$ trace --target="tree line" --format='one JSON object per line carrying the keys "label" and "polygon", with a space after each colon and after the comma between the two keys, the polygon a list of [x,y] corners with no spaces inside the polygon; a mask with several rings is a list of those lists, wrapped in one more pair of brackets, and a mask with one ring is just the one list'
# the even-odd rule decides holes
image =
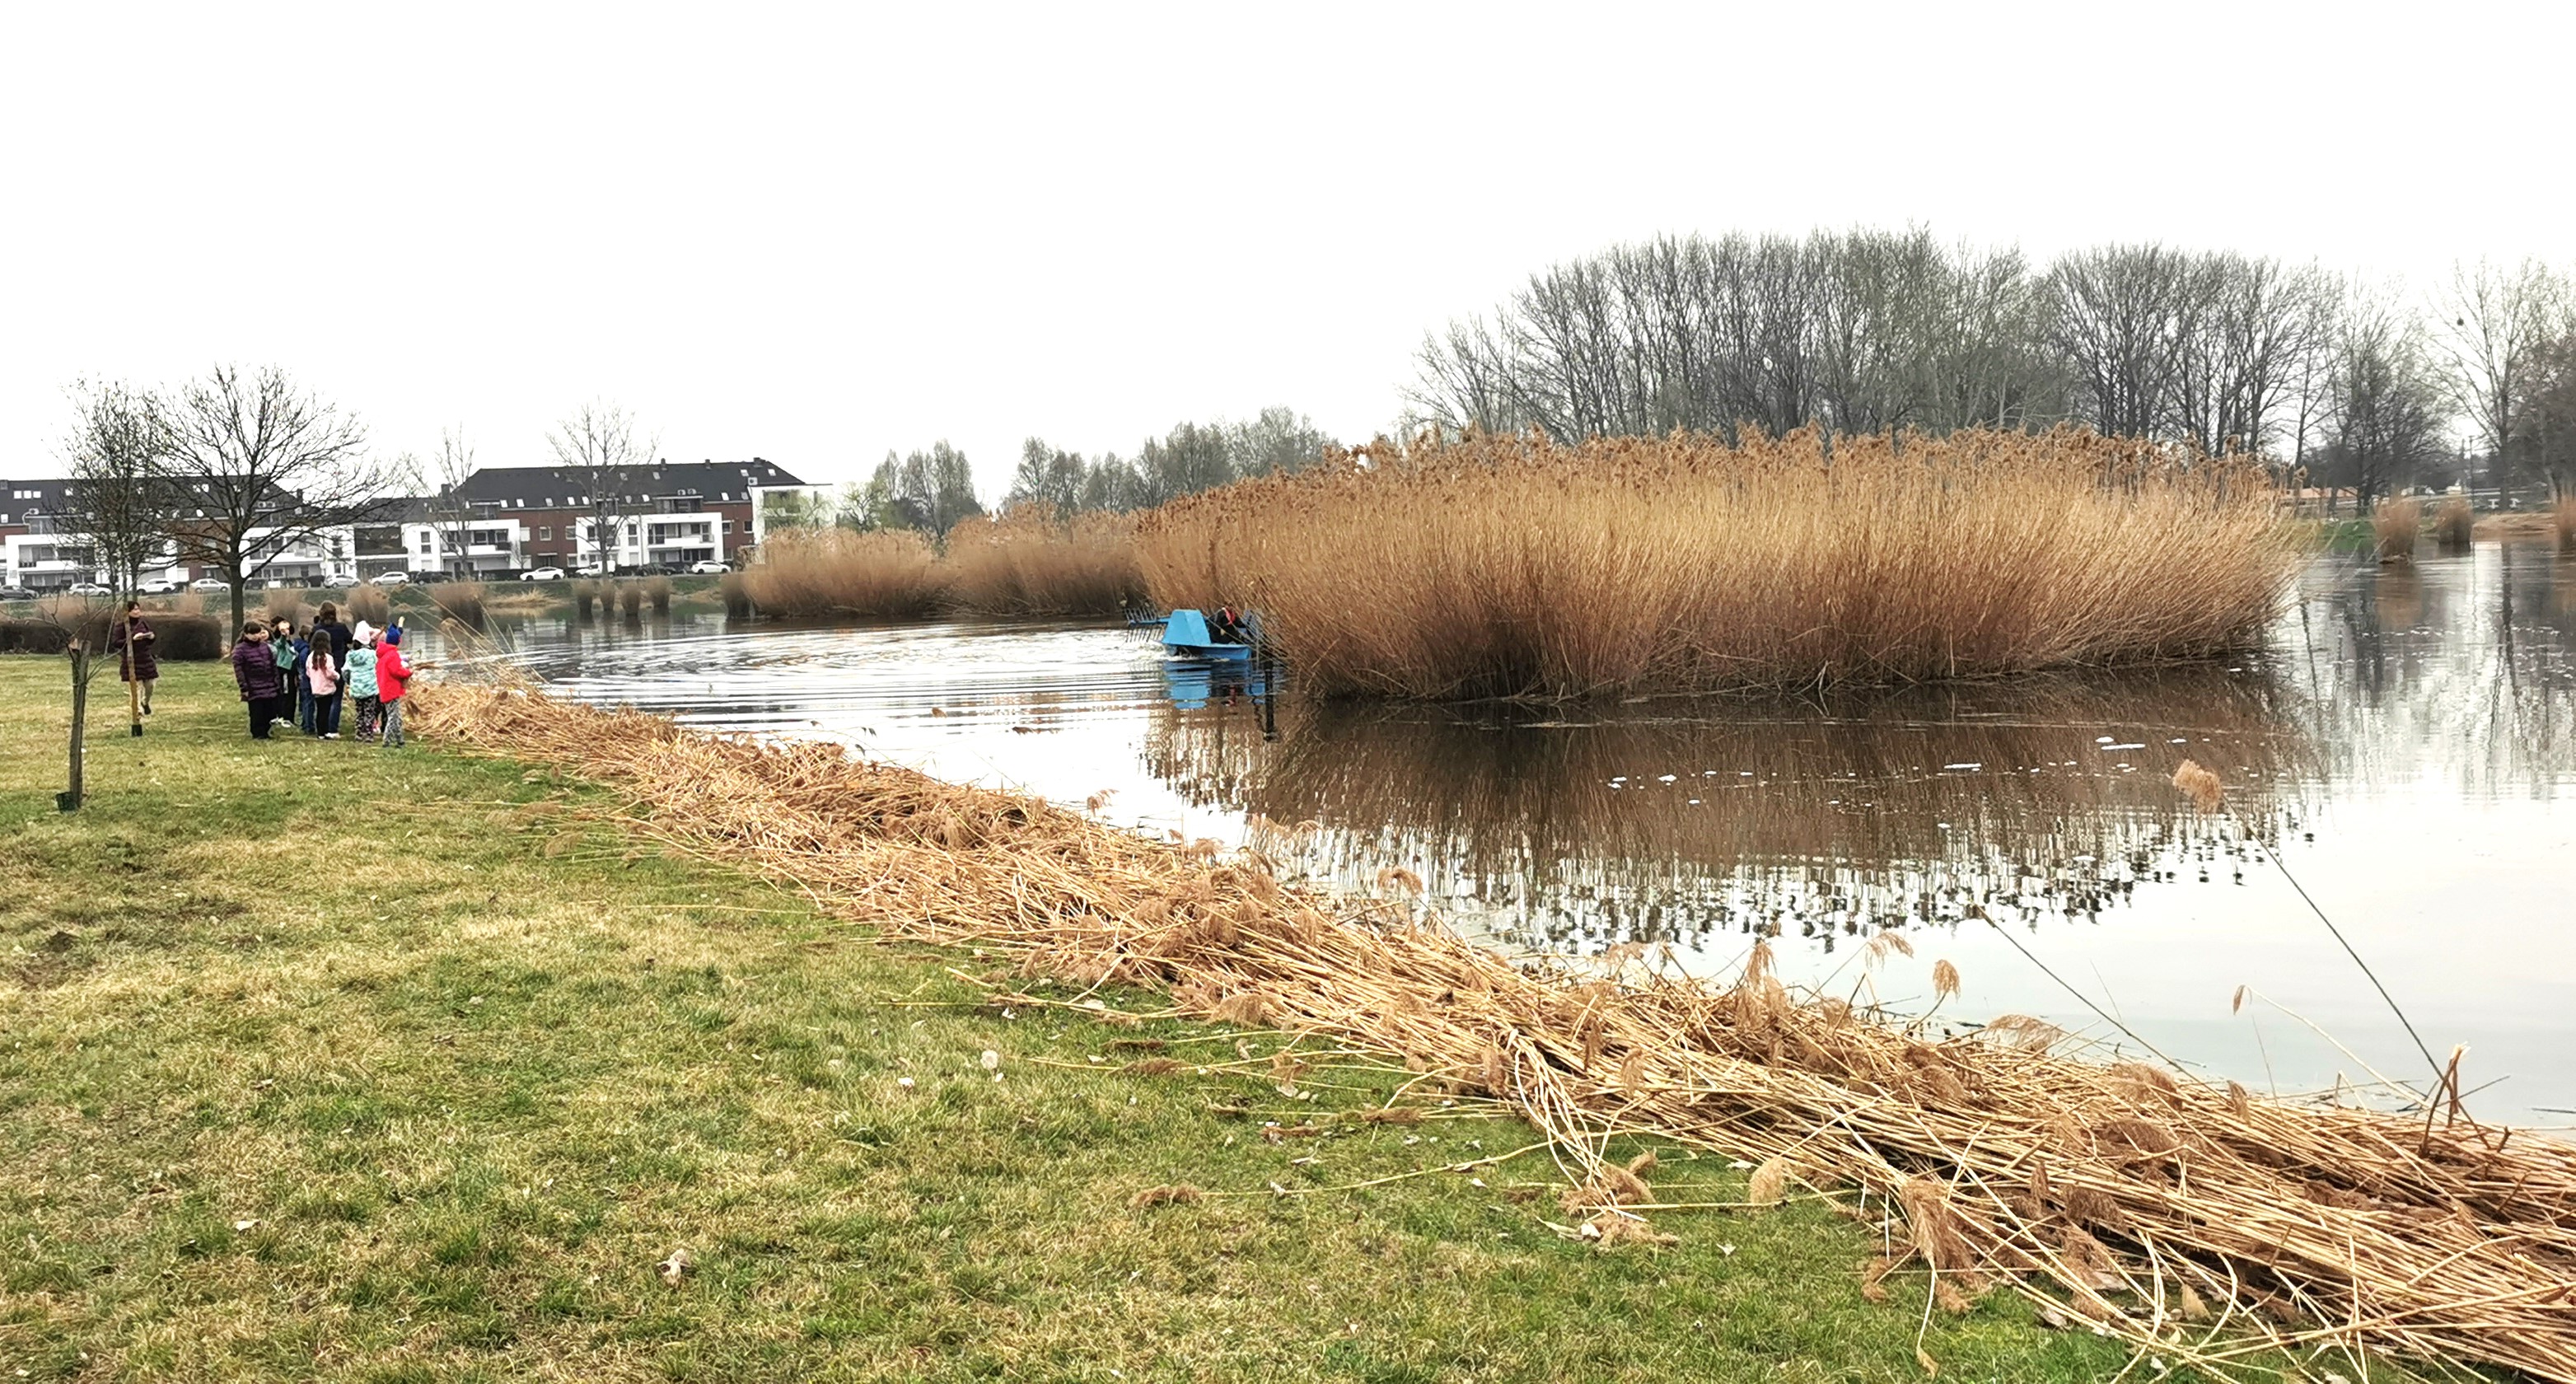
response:
{"label": "tree line", "polygon": [[[1285,406],[1272,406],[1243,421],[1181,422],[1162,436],[1145,438],[1131,458],[1110,452],[1091,457],[1051,445],[1039,436],[1027,438],[1000,509],[1031,506],[1061,520],[1086,511],[1131,512],[1247,477],[1308,466],[1340,443],[1305,416]],[[857,529],[913,529],[938,537],[964,518],[984,513],[966,454],[943,439],[925,449],[887,454],[865,483],[850,483],[828,500],[776,497],[766,513],[768,527],[835,526]]]}
{"label": "tree line", "polygon": [[2463,470],[2455,430],[2480,450],[2461,478],[2484,485],[2576,490],[2576,297],[2567,275],[2542,264],[2463,266],[2430,298],[2412,298],[2395,285],[2275,258],[2143,244],[2085,248],[2036,265],[2017,252],[1946,245],[1924,230],[1857,230],[1793,236],[1667,237],[1615,248],[1541,271],[1493,312],[1427,335],[1408,394],[1414,423],[1454,431],[1540,429],[1556,437],[1656,434],[1679,428],[1734,436],[1749,428],[1775,435],[1804,425],[1838,433],[2082,424],[2106,432],[2261,452],[2318,484],[2350,488],[2363,502],[2419,479],[2447,479]]}

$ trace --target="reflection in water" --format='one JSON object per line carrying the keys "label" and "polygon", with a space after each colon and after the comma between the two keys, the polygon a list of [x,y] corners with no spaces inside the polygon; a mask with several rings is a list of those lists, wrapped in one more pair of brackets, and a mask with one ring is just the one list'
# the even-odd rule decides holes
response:
{"label": "reflection in water", "polygon": [[[1305,857],[1344,882],[1364,882],[1389,863],[1415,870],[1449,909],[1493,934],[1539,950],[1640,939],[1703,942],[1711,932],[1761,930],[1818,936],[1962,916],[1974,906],[2000,916],[2095,915],[2144,883],[2188,870],[2239,869],[2233,858],[2297,825],[2299,788],[2314,772],[2309,744],[2277,708],[2277,687],[2264,675],[2194,668],[2115,680],[2073,678],[1887,696],[1826,706],[1658,701],[1568,720],[1289,702],[1275,711],[1276,740],[1260,733],[1261,705],[1173,704],[1159,712],[1143,748],[1148,767],[1191,797],[1283,824],[1308,823]],[[2233,786],[2233,820],[2200,817],[2168,784],[2182,758],[2199,760]]]}

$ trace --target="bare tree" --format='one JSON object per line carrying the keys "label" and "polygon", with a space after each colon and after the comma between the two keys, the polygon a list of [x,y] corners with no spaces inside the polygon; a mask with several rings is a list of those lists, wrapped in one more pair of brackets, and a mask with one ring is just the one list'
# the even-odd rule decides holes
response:
{"label": "bare tree", "polygon": [[625,516],[641,501],[638,477],[658,454],[658,439],[639,436],[634,418],[621,406],[597,400],[584,405],[547,435],[557,461],[584,489],[574,507],[590,512],[586,524],[602,570],[614,570],[618,529]]}
{"label": "bare tree", "polygon": [[2499,491],[2511,484],[2519,393],[2534,356],[2559,330],[2569,288],[2547,265],[2528,259],[2508,270],[2481,258],[2474,267],[2457,264],[2439,306],[2445,323],[2438,337],[2448,364],[2454,401],[2492,457],[2492,475]]}
{"label": "bare tree", "polygon": [[2448,450],[2444,440],[2441,382],[2428,352],[2420,319],[2390,293],[2363,286],[2354,292],[2341,315],[2342,326],[2334,353],[2331,400],[2323,460],[2332,480],[2352,485],[2360,508],[2367,510],[2381,497],[2408,483],[2420,468],[2440,461]]}
{"label": "bare tree", "polygon": [[96,384],[82,382],[73,387],[79,422],[64,446],[68,467],[67,505],[56,521],[64,532],[84,535],[117,596],[131,596],[139,586],[143,568],[172,551],[171,534],[175,513],[173,488],[165,470],[165,440],[152,398],[120,383]]}
{"label": "bare tree", "polygon": [[2547,478],[2553,500],[2563,500],[2576,492],[2576,323],[2571,323],[2559,336],[2536,349],[2524,364],[2517,394],[2519,401],[2514,418],[2517,454]]}
{"label": "bare tree", "polygon": [[167,476],[177,492],[173,537],[183,558],[219,568],[230,588],[232,628],[242,624],[246,584],[294,544],[316,540],[324,529],[374,519],[382,510],[393,473],[365,456],[366,432],[357,420],[298,388],[275,366],[248,373],[227,365],[181,387],[159,410]]}
{"label": "bare tree", "polygon": [[430,526],[444,564],[459,575],[469,574],[470,560],[467,556],[475,515],[467,494],[467,485],[476,470],[474,450],[460,426],[443,430],[436,453],[426,461],[407,454],[400,463],[414,489],[421,495],[424,520]]}

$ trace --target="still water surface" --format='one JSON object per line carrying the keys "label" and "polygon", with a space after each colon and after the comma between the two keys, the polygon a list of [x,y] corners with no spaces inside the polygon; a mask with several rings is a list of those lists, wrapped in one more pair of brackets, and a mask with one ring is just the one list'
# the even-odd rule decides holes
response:
{"label": "still water surface", "polygon": [[[949,779],[1016,789],[1074,806],[1107,789],[1106,818],[1141,831],[1258,845],[1287,868],[1344,888],[1374,891],[1390,866],[1414,871],[1451,924],[1507,948],[1586,953],[1629,939],[1667,940],[1694,973],[1731,972],[1758,933],[1773,932],[1785,978],[1924,1012],[1935,959],[1958,966],[1964,992],[1936,1008],[1936,1026],[2020,1012],[2286,1094],[2387,1077],[2421,1082],[2427,1060],[2317,912],[2332,918],[2440,1059],[2459,1043],[2481,1115],[2551,1125],[2576,1123],[2576,581],[2576,564],[2535,550],[2489,547],[2391,570],[2326,559],[2308,570],[2268,652],[2234,664],[1797,702],[1663,699],[1555,713],[1305,703],[1246,673],[1166,660],[1148,635],[1117,628],[987,624],[801,630],[688,615],[643,623],[535,621],[505,630],[513,657],[572,697],[666,712],[703,727],[830,740]],[[2186,756],[2219,772],[2229,791],[2221,814],[2201,815],[2169,783]],[[1871,968],[1859,943],[1885,926],[1904,927],[1915,953]]]}

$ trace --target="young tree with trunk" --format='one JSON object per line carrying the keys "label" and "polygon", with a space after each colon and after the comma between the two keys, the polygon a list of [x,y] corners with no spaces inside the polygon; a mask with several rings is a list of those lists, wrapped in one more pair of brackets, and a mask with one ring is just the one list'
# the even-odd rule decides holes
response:
{"label": "young tree with trunk", "polygon": [[2422,467],[2437,463],[2450,451],[2443,435],[2443,391],[2418,318],[2387,295],[2364,289],[2356,293],[2342,314],[2342,329],[2335,349],[2324,461],[2333,481],[2353,487],[2359,509],[2368,510],[2381,498],[2408,483]]}
{"label": "young tree with trunk", "polygon": [[424,519],[432,531],[442,557],[442,566],[461,576],[468,573],[471,561],[467,554],[474,517],[465,489],[475,470],[475,453],[461,426],[443,430],[437,451],[426,461],[407,454],[399,463],[411,486],[422,498]]}
{"label": "young tree with trunk", "polygon": [[174,492],[173,537],[182,558],[219,569],[230,588],[232,629],[242,625],[247,583],[296,543],[316,541],[324,529],[372,520],[382,512],[394,473],[367,457],[365,429],[357,420],[298,387],[275,366],[249,372],[227,365],[184,385],[158,408],[166,476]]}
{"label": "young tree with trunk", "polygon": [[620,525],[640,502],[638,476],[650,466],[658,451],[658,439],[638,434],[636,420],[621,406],[596,400],[584,405],[547,435],[558,464],[584,487],[576,507],[589,511],[585,522],[602,572],[614,571]]}

